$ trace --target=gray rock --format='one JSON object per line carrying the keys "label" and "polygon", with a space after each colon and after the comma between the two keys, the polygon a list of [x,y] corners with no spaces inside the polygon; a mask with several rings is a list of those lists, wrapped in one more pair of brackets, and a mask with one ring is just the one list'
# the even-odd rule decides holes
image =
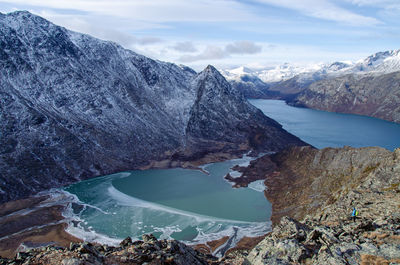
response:
{"label": "gray rock", "polygon": [[61,263],[63,265],[80,265],[84,263],[83,261],[75,258],[66,258],[68,259],[63,259]]}
{"label": "gray rock", "polygon": [[131,237],[128,237],[126,238],[122,241],[121,241],[119,245],[123,247],[124,247],[128,246],[132,244],[132,240]]}

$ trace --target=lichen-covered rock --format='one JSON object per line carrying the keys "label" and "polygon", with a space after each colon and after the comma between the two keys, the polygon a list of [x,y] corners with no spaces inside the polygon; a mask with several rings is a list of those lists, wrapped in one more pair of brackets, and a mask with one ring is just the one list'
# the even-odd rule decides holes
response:
{"label": "lichen-covered rock", "polygon": [[[273,172],[266,171],[267,197],[272,201],[275,224],[273,231],[250,252],[247,259],[250,264],[383,264],[400,263],[400,199],[398,187],[400,183],[400,171],[399,148],[393,152],[380,148],[343,148],[318,150],[306,147],[304,148],[295,148],[272,155],[269,159],[259,159],[259,163],[268,163],[266,167],[271,169],[270,162],[276,163]],[[254,168],[258,173],[262,167],[257,161],[247,169]],[[354,220],[350,217],[354,206],[360,214]],[[297,221],[289,217],[280,217],[284,214],[298,218],[303,221]]]}

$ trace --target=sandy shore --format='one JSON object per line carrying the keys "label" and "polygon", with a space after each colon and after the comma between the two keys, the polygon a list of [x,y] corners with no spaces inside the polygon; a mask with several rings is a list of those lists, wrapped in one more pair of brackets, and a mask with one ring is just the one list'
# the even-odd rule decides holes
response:
{"label": "sandy shore", "polygon": [[65,219],[62,215],[63,210],[65,209],[65,205],[58,205],[53,202],[49,203],[50,196],[42,196],[38,197],[33,197],[26,199],[9,202],[0,205],[0,256],[10,258],[14,257],[17,252],[31,248],[50,245],[65,246],[69,246],[70,242],[81,242],[81,240],[71,235],[65,231],[67,224]]}

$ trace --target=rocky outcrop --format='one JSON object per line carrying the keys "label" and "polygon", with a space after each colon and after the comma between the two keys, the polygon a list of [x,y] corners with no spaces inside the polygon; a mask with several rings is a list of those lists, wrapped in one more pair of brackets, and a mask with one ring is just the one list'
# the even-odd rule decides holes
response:
{"label": "rocky outcrop", "polygon": [[306,89],[294,98],[288,100],[289,104],[296,106],[306,107],[316,109],[334,112],[348,113],[366,115],[394,122],[400,123],[400,72],[389,73],[391,74],[362,76],[354,75],[347,75],[340,77],[328,79],[313,83]]}
{"label": "rocky outcrop", "polygon": [[[272,221],[277,224],[282,216],[288,216],[300,220],[307,216],[319,213],[326,207],[340,201],[346,196],[356,196],[355,190],[367,195],[366,191],[378,192],[388,186],[400,183],[400,165],[399,149],[393,152],[377,147],[355,148],[350,147],[338,148],[327,148],[319,150],[311,147],[295,147],[271,155],[267,155],[251,162],[248,168],[238,168],[242,173],[242,177],[237,179],[237,184],[249,182],[259,179],[265,179],[266,190],[265,195],[272,204]],[[350,200],[348,206],[344,205],[345,210],[341,215],[347,215],[350,207],[355,203]]]}
{"label": "rocky outcrop", "polygon": [[[0,129],[0,202],[16,199],[46,189],[63,185],[91,177],[120,171],[153,166],[153,162],[163,167],[180,166],[181,161],[185,162],[199,159],[211,153],[218,153],[223,158],[230,154],[238,155],[249,149],[278,150],[291,145],[303,145],[300,140],[284,131],[279,124],[269,119],[248,103],[211,67],[198,74],[190,68],[153,60],[125,49],[115,43],[98,40],[90,36],[69,31],[29,12],[16,12],[8,14],[0,14]],[[209,123],[204,118],[211,118]]]}
{"label": "rocky outcrop", "polygon": [[[249,166],[248,171],[259,172],[264,163],[266,169],[264,175],[266,187],[265,195],[272,202],[274,229],[258,246],[253,249],[247,258],[250,264],[372,264],[381,264],[398,263],[400,259],[400,195],[400,148],[393,152],[377,147],[361,148],[326,148],[321,150],[306,147],[291,149],[261,158]],[[355,221],[350,218],[354,206],[360,212]]]}
{"label": "rocky outcrop", "polygon": [[328,225],[313,221],[308,220],[302,223],[287,217],[282,218],[281,221],[267,237],[252,250],[246,258],[245,264],[267,264],[271,265],[280,264],[326,264],[337,265],[341,264],[345,265],[350,264],[398,264],[400,261],[400,236],[398,235],[400,216],[395,217],[389,216],[385,222],[377,224],[374,219],[366,218],[361,218],[355,222],[346,220],[336,225]]}
{"label": "rocky outcrop", "polygon": [[71,265],[96,264],[180,264],[184,265],[189,264],[210,264],[218,259],[210,255],[205,255],[178,241],[172,240],[157,240],[153,235],[143,235],[143,240],[133,242],[129,237],[121,242],[119,247],[113,247],[85,242],[81,243],[71,243],[68,248],[50,246],[18,253],[14,259],[0,259],[0,264],[47,264],[52,265],[67,264]]}

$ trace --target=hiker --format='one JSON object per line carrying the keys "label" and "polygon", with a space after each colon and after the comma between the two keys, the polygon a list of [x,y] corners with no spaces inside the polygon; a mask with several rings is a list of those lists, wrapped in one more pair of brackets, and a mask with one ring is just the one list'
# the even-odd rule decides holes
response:
{"label": "hiker", "polygon": [[353,207],[352,216],[351,214],[353,221],[354,223],[358,214],[358,212],[355,207]]}

